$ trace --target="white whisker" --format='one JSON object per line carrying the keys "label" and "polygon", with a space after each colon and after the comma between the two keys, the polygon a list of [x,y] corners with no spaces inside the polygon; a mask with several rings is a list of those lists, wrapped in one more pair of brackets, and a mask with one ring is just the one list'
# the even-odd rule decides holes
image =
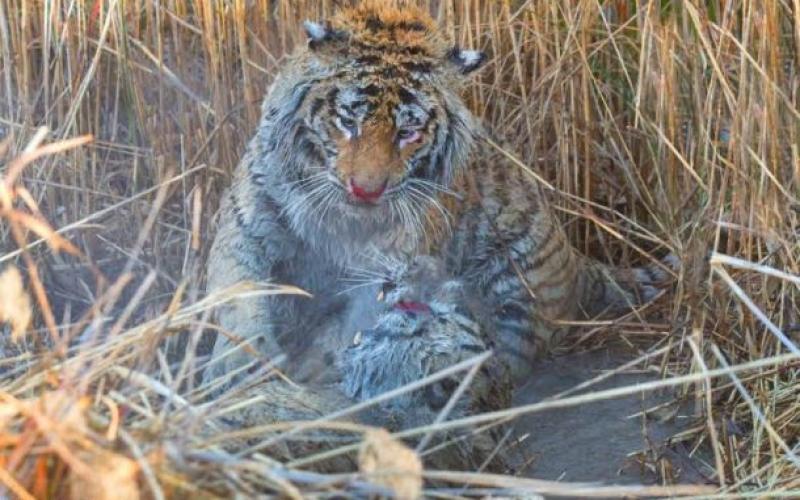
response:
{"label": "white whisker", "polygon": [[[424,203],[432,206],[441,214],[446,226],[447,232],[451,232],[452,229],[451,224],[451,216],[437,198],[415,187],[411,183],[406,188],[411,198],[419,198],[420,206]],[[431,215],[425,209],[427,221],[433,226],[434,221]]]}
{"label": "white whisker", "polygon": [[294,181],[289,181],[281,183],[283,186],[291,188],[300,187],[304,187],[316,184],[327,179],[328,174],[327,170],[321,171]]}
{"label": "white whisker", "polygon": [[452,190],[446,186],[426,179],[418,178],[411,178],[408,182],[413,185],[414,184],[428,188],[432,189],[435,191],[444,193],[449,195],[455,197],[460,200],[464,198],[462,195]]}
{"label": "white whisker", "polygon": [[357,289],[375,285],[381,285],[385,283],[385,280],[376,280],[374,281],[366,282],[357,284],[347,288],[337,293],[337,295],[342,295],[347,294]]}

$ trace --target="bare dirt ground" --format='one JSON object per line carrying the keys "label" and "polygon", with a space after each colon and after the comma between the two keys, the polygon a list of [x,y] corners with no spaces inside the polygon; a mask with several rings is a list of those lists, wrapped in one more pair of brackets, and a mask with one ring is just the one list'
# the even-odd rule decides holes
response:
{"label": "bare dirt ground", "polygon": [[[632,483],[652,482],[656,477],[634,457],[637,451],[649,449],[648,443],[657,445],[680,429],[685,419],[682,412],[667,421],[635,415],[668,399],[664,394],[637,395],[601,401],[526,415],[517,420],[515,427],[518,436],[526,436],[522,453],[531,462],[524,475],[538,479],[561,480],[575,482]],[[516,391],[514,405],[534,403],[574,387],[632,359],[623,349],[604,349],[588,352],[560,355],[538,362],[531,380]],[[639,372],[619,373],[583,391],[591,392],[629,385],[656,379],[658,375]],[[687,466],[680,477],[699,479],[695,466],[687,461]]]}

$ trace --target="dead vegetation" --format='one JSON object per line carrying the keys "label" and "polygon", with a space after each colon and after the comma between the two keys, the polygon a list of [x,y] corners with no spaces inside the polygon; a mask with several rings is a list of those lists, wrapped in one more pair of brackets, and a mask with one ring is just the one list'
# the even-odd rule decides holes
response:
{"label": "dead vegetation", "polygon": [[[209,401],[210,387],[197,387],[195,375],[207,361],[198,348],[212,308],[230,295],[203,297],[203,268],[219,196],[257,120],[261,96],[289,50],[303,40],[298,28],[303,19],[322,19],[340,2],[296,0],[130,1],[0,0],[0,266],[0,320],[7,321],[0,369],[0,483],[18,497],[117,498],[250,495],[269,492],[288,496],[416,492],[424,478],[424,494],[449,498],[502,492],[581,496],[718,494],[722,497],[800,494],[800,306],[800,225],[800,3],[796,0],[713,0],[690,2],[627,0],[423,1],[462,45],[487,49],[492,59],[468,90],[467,99],[495,138],[481,147],[499,149],[548,188],[574,243],[587,253],[615,263],[637,263],[673,252],[683,261],[674,291],[619,321],[581,325],[573,339],[578,346],[621,337],[641,358],[630,366],[658,372],[664,379],[642,386],[564,396],[532,405],[407,431],[394,438],[368,431],[359,475],[356,457],[365,428],[323,417],[299,430],[293,422],[273,422],[249,429],[226,429],[223,415],[252,403],[243,389]],[[467,424],[488,423],[560,405],[575,405],[645,390],[673,392],[676,405],[690,403],[695,418],[683,433],[640,454],[643,465],[660,474],[662,486],[598,487],[478,473],[421,470],[412,452],[373,453],[401,446],[394,439]],[[250,438],[265,444],[300,439],[321,428],[344,435],[341,449],[290,457],[253,445],[244,454],[225,451],[226,440]],[[700,463],[702,486],[671,486],[681,465],[668,450],[676,443],[711,459]],[[314,469],[320,458],[348,451],[353,458],[353,474],[327,474]],[[278,286],[246,293],[296,293]]]}

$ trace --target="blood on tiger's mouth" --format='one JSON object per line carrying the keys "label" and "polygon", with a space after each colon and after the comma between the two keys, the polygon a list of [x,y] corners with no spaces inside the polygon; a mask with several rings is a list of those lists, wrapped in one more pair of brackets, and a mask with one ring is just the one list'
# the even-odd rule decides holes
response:
{"label": "blood on tiger's mouth", "polygon": [[358,184],[355,180],[351,178],[348,183],[348,192],[355,201],[368,204],[376,204],[384,193],[387,187],[388,181],[386,181],[374,188],[365,187]]}

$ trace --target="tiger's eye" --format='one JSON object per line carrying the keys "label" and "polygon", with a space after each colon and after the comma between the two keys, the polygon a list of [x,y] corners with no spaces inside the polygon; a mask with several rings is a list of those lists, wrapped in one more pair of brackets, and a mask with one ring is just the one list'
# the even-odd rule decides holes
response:
{"label": "tiger's eye", "polygon": [[357,124],[356,123],[353,119],[343,117],[339,117],[339,120],[342,126],[347,128],[350,129],[355,129]]}
{"label": "tiger's eye", "polygon": [[400,129],[397,131],[396,138],[398,145],[401,147],[418,142],[422,136],[419,130],[411,129]]}
{"label": "tiger's eye", "polygon": [[342,116],[337,116],[335,123],[337,127],[343,132],[348,139],[350,139],[357,136],[359,132],[358,123],[354,119]]}
{"label": "tiger's eye", "polygon": [[397,137],[402,140],[406,140],[411,138],[412,137],[417,133],[415,130],[411,129],[400,129],[397,133]]}

